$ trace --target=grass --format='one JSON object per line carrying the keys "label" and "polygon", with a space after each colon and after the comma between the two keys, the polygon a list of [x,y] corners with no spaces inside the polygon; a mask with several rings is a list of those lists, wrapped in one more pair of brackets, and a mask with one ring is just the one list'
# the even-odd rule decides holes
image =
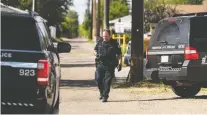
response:
{"label": "grass", "polygon": [[169,88],[169,86],[165,85],[162,83],[154,83],[147,81],[143,81],[138,83],[133,84],[129,83],[115,83],[111,86],[114,88],[157,88],[164,87]]}
{"label": "grass", "polygon": [[130,93],[145,94],[153,94],[166,93],[171,91],[170,86],[165,85],[162,83],[152,83],[147,81],[143,81],[143,82],[133,84],[127,83],[114,83],[112,86],[112,88],[117,89],[124,89],[130,92]]}
{"label": "grass", "polygon": [[[141,94],[156,94],[167,93],[172,92],[171,86],[167,85],[165,85],[162,83],[153,83],[148,81],[144,81],[142,82],[133,84],[129,83],[114,83],[112,84],[112,88],[117,89],[123,89],[129,91],[130,93]],[[207,88],[202,88],[200,92],[203,93],[207,93]]]}

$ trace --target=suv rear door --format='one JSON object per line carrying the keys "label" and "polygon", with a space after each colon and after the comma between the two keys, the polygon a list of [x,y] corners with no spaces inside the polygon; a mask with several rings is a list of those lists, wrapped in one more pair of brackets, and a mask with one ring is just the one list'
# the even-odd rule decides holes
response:
{"label": "suv rear door", "polygon": [[2,23],[1,28],[2,26],[1,33],[2,33],[1,40],[1,81],[2,101],[5,102],[20,102],[22,101],[27,102],[32,99],[35,99],[37,94],[37,66],[39,59],[44,58],[45,54],[41,51],[41,47],[39,38],[38,33],[36,27],[35,21],[31,18],[23,16],[19,16],[3,15],[2,17],[1,15]]}
{"label": "suv rear door", "polygon": [[206,56],[207,50],[207,30],[206,32],[207,28],[207,17],[193,17],[195,18],[191,18],[190,37],[190,46],[195,47],[199,53],[199,56],[202,57]]}
{"label": "suv rear door", "polygon": [[[194,59],[192,58],[196,56],[191,56],[190,62],[188,65],[189,75],[190,75],[195,79],[201,79],[207,74],[206,70],[207,70],[207,36],[207,17],[204,16],[200,17],[196,16],[198,17],[195,17],[191,18],[190,33],[190,42],[189,46],[195,51],[194,55],[197,54],[196,59]],[[196,74],[199,73],[201,74]]]}
{"label": "suv rear door", "polygon": [[188,43],[189,21],[190,22],[188,18],[168,18],[170,19],[166,19],[159,22],[154,32],[150,41],[148,49],[147,56],[148,61],[146,67],[147,69],[152,68],[179,68],[181,67],[184,60],[184,49],[185,47]]}

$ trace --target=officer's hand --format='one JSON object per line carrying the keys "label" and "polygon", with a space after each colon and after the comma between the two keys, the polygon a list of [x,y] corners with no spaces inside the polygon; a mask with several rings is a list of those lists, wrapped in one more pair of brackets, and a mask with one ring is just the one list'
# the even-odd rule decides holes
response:
{"label": "officer's hand", "polygon": [[117,67],[118,71],[121,71],[122,69],[122,64],[119,64]]}

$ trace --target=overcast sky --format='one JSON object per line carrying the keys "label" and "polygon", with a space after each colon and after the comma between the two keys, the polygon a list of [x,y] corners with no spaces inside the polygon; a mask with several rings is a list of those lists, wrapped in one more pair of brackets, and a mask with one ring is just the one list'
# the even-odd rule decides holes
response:
{"label": "overcast sky", "polygon": [[[78,11],[79,17],[79,23],[81,24],[83,22],[84,18],[84,14],[87,7],[86,2],[87,4],[87,0],[73,0],[73,2],[74,6],[72,7],[71,8],[71,9],[76,11],[77,13]],[[130,4],[131,6],[131,0],[128,0]]]}
{"label": "overcast sky", "polygon": [[71,8],[71,9],[76,11],[77,13],[78,11],[79,19],[79,23],[81,24],[83,22],[84,18],[84,14],[87,7],[86,5],[87,1],[88,0],[73,0],[73,2],[74,6],[72,7]]}

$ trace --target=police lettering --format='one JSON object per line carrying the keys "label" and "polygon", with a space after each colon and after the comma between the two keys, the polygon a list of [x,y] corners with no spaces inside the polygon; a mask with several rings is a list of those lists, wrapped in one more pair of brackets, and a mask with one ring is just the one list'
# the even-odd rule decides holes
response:
{"label": "police lettering", "polygon": [[0,57],[2,57],[3,59],[3,57],[7,58],[11,58],[12,56],[12,54],[10,53],[1,53]]}

